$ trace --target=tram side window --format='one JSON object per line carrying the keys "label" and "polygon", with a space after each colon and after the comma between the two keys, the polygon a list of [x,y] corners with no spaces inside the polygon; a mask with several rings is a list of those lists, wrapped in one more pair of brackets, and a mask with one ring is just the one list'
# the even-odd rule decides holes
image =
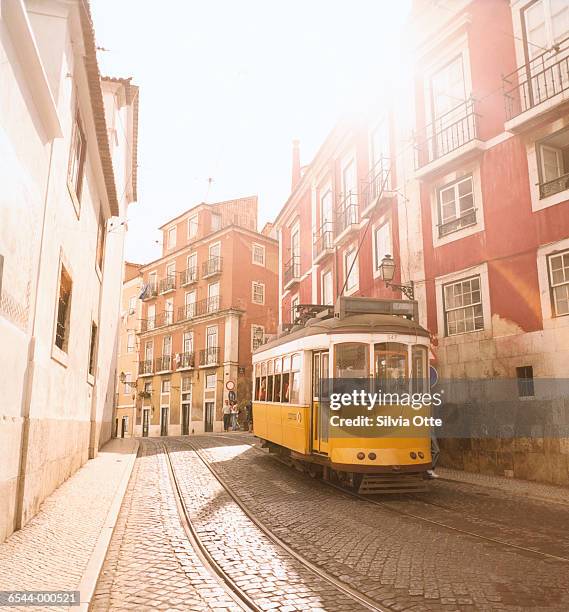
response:
{"label": "tram side window", "polygon": [[254,398],[257,402],[259,400],[260,388],[260,364],[256,364],[255,367],[255,393]]}
{"label": "tram side window", "polygon": [[412,347],[412,393],[428,393],[428,374],[427,347],[417,345]]}
{"label": "tram side window", "polygon": [[266,362],[261,363],[261,376],[259,396],[259,401],[266,401],[267,394],[266,393]]}
{"label": "tram side window", "polygon": [[369,345],[364,343],[339,343],[334,345],[335,365],[335,378],[367,378],[369,374]]}
{"label": "tram side window", "polygon": [[378,343],[374,345],[374,373],[377,386],[380,391],[384,393],[409,393],[408,360],[408,348],[405,344],[390,342],[385,343]]}
{"label": "tram side window", "polygon": [[295,404],[299,404],[300,371],[301,357],[299,353],[292,355],[291,365],[290,384],[290,402]]}
{"label": "tram side window", "polygon": [[267,401],[273,401],[273,361],[269,360],[267,364]]}
{"label": "tram side window", "polygon": [[290,394],[290,356],[284,356],[283,361],[282,388],[281,401],[284,403],[288,403]]}
{"label": "tram side window", "polygon": [[281,380],[282,362],[282,358],[275,359],[274,368],[275,373],[274,378],[274,391],[273,402],[281,402]]}

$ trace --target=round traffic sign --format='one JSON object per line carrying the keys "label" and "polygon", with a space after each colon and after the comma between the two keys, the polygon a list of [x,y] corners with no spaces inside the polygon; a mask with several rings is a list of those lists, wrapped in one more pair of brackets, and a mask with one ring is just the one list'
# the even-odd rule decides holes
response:
{"label": "round traffic sign", "polygon": [[226,387],[228,390],[232,390],[235,389],[235,384],[233,380],[228,380],[226,383]]}

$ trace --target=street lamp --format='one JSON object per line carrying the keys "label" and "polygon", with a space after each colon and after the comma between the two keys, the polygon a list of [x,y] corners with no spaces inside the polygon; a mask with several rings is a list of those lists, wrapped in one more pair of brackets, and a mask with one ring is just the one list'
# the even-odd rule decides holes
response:
{"label": "street lamp", "polygon": [[382,260],[380,267],[381,274],[387,288],[390,287],[394,290],[400,290],[409,300],[414,301],[414,285],[412,280],[407,284],[397,284],[392,282],[395,272],[396,263],[395,262],[390,254],[386,254]]}
{"label": "street lamp", "polygon": [[126,380],[126,374],[122,370],[119,376],[119,380],[121,384],[126,384],[132,387],[136,387],[137,385],[137,381],[133,382],[129,381]]}

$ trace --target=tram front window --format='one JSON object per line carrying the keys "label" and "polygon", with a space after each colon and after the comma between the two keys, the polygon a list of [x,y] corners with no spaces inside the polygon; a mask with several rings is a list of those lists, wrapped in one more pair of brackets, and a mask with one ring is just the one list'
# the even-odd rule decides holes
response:
{"label": "tram front window", "polygon": [[334,369],[336,378],[367,378],[369,374],[369,362],[368,357],[369,345],[362,343],[340,343],[334,345],[335,365]]}
{"label": "tram front window", "polygon": [[409,392],[408,357],[408,346],[403,344],[390,342],[378,343],[374,345],[374,373],[377,389],[384,393],[396,393],[400,394]]}

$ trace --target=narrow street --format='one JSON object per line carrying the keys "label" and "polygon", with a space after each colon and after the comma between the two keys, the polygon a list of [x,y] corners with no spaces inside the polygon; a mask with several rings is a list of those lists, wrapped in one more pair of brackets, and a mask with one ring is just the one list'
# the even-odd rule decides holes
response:
{"label": "narrow street", "polygon": [[569,609],[569,543],[566,532],[569,516],[569,504],[527,498],[523,494],[442,479],[432,482],[427,493],[363,499],[336,489],[284,465],[256,445],[255,438],[247,434],[210,435],[143,440],[91,606],[92,610],[121,609],[156,609],[359,610],[517,610],[521,609],[562,610]]}

